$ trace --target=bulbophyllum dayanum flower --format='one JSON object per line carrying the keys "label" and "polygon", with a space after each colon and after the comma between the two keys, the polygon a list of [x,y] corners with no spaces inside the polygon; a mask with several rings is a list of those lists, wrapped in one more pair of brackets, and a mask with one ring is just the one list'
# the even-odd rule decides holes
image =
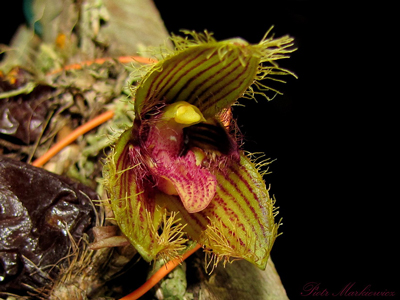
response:
{"label": "bulbophyllum dayanum flower", "polygon": [[253,97],[256,92],[250,87],[267,88],[259,82],[276,74],[280,75],[290,73],[278,67],[275,61],[284,58],[292,51],[292,39],[286,36],[278,39],[264,38],[259,44],[251,45],[240,38],[218,42],[207,33],[201,34],[191,33],[192,39],[172,37],[177,49],[152,66],[134,90],[135,120],[133,126],[121,135],[106,163],[104,174],[112,208],[117,222],[122,231],[147,262],[160,257],[167,259],[178,256],[189,240],[200,243],[215,261],[243,258],[264,269],[279,226],[274,219],[276,211],[260,172],[260,164],[255,163],[240,147],[235,123],[229,108],[241,97]]}

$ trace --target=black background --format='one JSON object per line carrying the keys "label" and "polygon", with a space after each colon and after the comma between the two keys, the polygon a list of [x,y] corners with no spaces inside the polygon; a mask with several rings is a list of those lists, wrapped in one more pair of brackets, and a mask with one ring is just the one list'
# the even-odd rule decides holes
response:
{"label": "black background", "polygon": [[[273,24],[276,37],[288,34],[295,38],[297,50],[290,59],[282,61],[280,65],[296,73],[299,79],[287,77],[287,84],[273,85],[285,94],[269,102],[261,98],[256,102],[249,100],[242,101],[247,107],[234,109],[246,141],[245,149],[255,152],[265,152],[268,157],[276,160],[270,167],[272,174],[266,176],[267,183],[271,183],[271,193],[275,195],[283,218],[282,235],[277,239],[272,252],[272,257],[290,299],[308,298],[302,296],[303,288],[308,282],[318,282],[331,293],[338,292],[350,282],[356,282],[352,290],[360,290],[369,285],[371,291],[392,291],[400,298],[398,279],[399,227],[397,219],[397,189],[399,176],[397,160],[398,146],[398,95],[395,91],[397,78],[395,62],[398,51],[394,8],[372,2],[304,1],[256,1],[250,0],[238,2],[229,1],[168,1],[156,0],[156,4],[168,30],[177,34],[181,28],[199,31],[208,29],[218,40],[235,37],[241,37],[256,44]],[[20,1],[15,1],[1,12],[1,43],[7,43],[22,19]],[[12,19],[5,19],[4,14]]]}

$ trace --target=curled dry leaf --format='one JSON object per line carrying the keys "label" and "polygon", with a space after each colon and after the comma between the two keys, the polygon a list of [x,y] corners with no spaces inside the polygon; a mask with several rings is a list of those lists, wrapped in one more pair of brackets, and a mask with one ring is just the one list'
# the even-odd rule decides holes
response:
{"label": "curled dry leaf", "polygon": [[73,243],[77,243],[96,223],[96,214],[91,199],[96,199],[96,193],[90,189],[65,177],[62,177],[24,163],[0,156],[0,230],[1,234],[0,245],[0,291],[16,292],[20,295],[28,293],[36,293],[40,290],[52,285],[52,280],[56,277],[59,270],[55,265],[60,262],[67,263],[66,257]]}

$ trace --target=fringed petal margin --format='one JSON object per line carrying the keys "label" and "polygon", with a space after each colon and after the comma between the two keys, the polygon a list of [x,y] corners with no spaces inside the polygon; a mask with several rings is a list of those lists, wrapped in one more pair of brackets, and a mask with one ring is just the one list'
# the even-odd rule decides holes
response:
{"label": "fringed petal margin", "polygon": [[269,255],[276,237],[280,223],[275,223],[274,219],[277,213],[274,207],[275,200],[271,199],[262,177],[259,173],[255,164],[241,152],[239,162],[232,161],[228,169],[224,172],[220,171],[216,174],[218,185],[216,195],[208,207],[203,211],[196,213],[188,213],[176,197],[163,194],[157,194],[156,199],[157,203],[171,211],[179,212],[178,216],[182,225],[186,225],[185,230],[190,238],[201,244],[210,255],[210,263],[213,267],[221,261],[226,262],[237,259],[244,259],[254,264],[261,269],[265,269]]}
{"label": "fringed petal margin", "polygon": [[[194,40],[175,39],[178,44],[176,52],[155,64],[143,79],[136,89],[135,111],[138,116],[150,106],[162,101],[167,104],[179,101],[185,101],[199,108],[206,119],[220,113],[222,109],[226,108],[235,103],[237,99],[245,94],[250,97],[254,96],[254,91],[248,88],[255,82],[264,79],[269,75],[292,74],[288,71],[280,68],[276,65],[275,60],[288,57],[284,54],[294,51],[291,47],[293,39],[287,36],[278,39],[268,38],[256,45],[251,45],[241,39],[234,39],[218,42],[209,36],[203,38],[193,33]],[[256,85],[263,89],[270,89],[263,84]]]}
{"label": "fringed petal margin", "polygon": [[184,225],[178,224],[179,220],[176,217],[176,213],[167,213],[165,209],[155,206],[153,189],[147,186],[149,183],[144,180],[147,175],[145,169],[139,159],[140,153],[135,153],[135,146],[133,141],[132,128],[124,132],[116,144],[111,155],[109,155],[104,168],[103,174],[110,198],[111,207],[114,213],[114,218],[122,232],[128,239],[146,261],[150,262],[158,257],[167,260],[178,257],[180,252],[185,249],[187,240],[183,237],[184,235],[183,229]]}

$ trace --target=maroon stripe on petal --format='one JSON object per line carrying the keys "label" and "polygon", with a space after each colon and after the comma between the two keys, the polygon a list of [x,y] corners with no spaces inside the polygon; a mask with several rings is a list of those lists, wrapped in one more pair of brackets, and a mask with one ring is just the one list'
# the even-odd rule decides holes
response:
{"label": "maroon stripe on petal", "polygon": [[[209,101],[204,102],[204,106],[200,107],[201,111],[205,111],[211,107],[212,107],[222,99],[223,99],[228,95],[232,93],[233,91],[238,89],[246,79],[248,78],[244,77],[243,78],[236,86],[217,98],[212,97]],[[244,67],[243,71],[233,78],[228,82],[227,82],[221,87],[216,91],[213,91],[213,95],[217,95],[219,93],[228,86],[232,84],[232,83],[236,81],[248,71]],[[242,95],[238,95],[238,97]],[[237,66],[240,67],[241,65]]]}
{"label": "maroon stripe on petal", "polygon": [[[198,107],[198,103],[196,103],[196,100],[201,99],[202,95],[216,84],[223,79],[223,77],[216,81],[209,84],[208,83],[208,87],[204,89],[200,94],[195,97],[194,96],[198,90],[200,90],[202,86],[207,85],[206,83],[208,82],[224,71],[225,71],[236,61],[232,60],[230,63],[221,68],[211,76],[207,78],[207,79],[196,85],[191,92],[186,101]],[[218,61],[216,65],[222,62]],[[234,70],[230,71],[233,72]]]}
{"label": "maroon stripe on petal", "polygon": [[[238,172],[237,174],[238,176],[243,179],[243,182],[246,182],[246,186],[248,189],[250,191],[255,195],[252,191],[252,190],[249,184],[248,183],[240,174],[240,177]],[[247,172],[246,168],[242,165],[239,166],[239,167],[243,172],[244,173],[248,174],[249,177],[251,177],[251,175],[247,173]],[[259,202],[257,202],[259,206],[260,210],[264,211],[265,209],[265,207]]]}
{"label": "maroon stripe on petal", "polygon": [[[210,92],[214,87],[222,81],[225,80],[225,76],[221,76],[220,78],[211,84],[194,98],[194,100],[198,100],[203,102],[202,103],[198,103],[195,101],[190,101],[190,100],[193,96],[194,92],[188,98],[190,103],[198,107],[202,111],[204,110],[202,105],[208,102],[200,100],[205,94],[209,93],[213,95],[215,94],[215,91]],[[209,79],[214,78],[218,75],[224,71],[226,71],[229,67],[233,66],[235,62],[239,62],[237,60],[233,60],[227,65],[221,69],[212,76]],[[240,63],[236,65],[235,65],[233,69],[228,71],[231,73],[235,72],[241,65]],[[195,88],[198,89],[202,85],[204,85],[204,83],[200,84]]]}
{"label": "maroon stripe on petal", "polygon": [[[149,87],[149,91],[155,92],[154,91],[159,91],[159,86],[162,85],[164,80],[169,76],[173,76],[183,68],[186,64],[188,60],[192,60],[191,59],[190,55],[184,60],[180,60],[177,65],[171,65],[167,66],[169,67],[168,69],[163,66],[165,65],[163,65],[161,70],[158,74],[152,81],[150,86]],[[157,80],[157,84],[155,87],[156,82]],[[169,71],[172,70],[172,72]]]}
{"label": "maroon stripe on petal", "polygon": [[[246,246],[246,245],[243,241],[236,233],[231,230],[234,229],[229,227],[224,223],[226,222],[222,222],[221,219],[220,215],[215,212],[215,210],[213,210],[206,215],[210,215],[214,217],[215,223],[223,224],[222,225],[223,227],[228,230],[228,233],[236,238],[239,242],[241,246]],[[236,248],[235,245],[231,244],[229,245],[234,249]]]}
{"label": "maroon stripe on petal", "polygon": [[[149,77],[151,78],[151,82],[144,99],[153,98],[155,97],[155,93],[159,93],[158,92],[161,86],[165,85],[164,82],[165,79],[170,76],[173,76],[183,68],[192,58],[191,56],[187,56],[186,58],[179,61],[177,65],[169,65],[167,70],[166,70],[163,65],[161,71],[156,71],[154,72],[155,76],[153,77]],[[194,53],[197,59],[198,54],[199,53]]]}
{"label": "maroon stripe on petal", "polygon": [[[241,214],[240,219],[237,213],[235,213],[233,209],[226,207],[229,205],[228,204],[223,198],[218,196],[213,199],[213,201],[216,201],[224,210],[227,214],[235,218],[235,220],[239,220],[244,217],[245,217],[248,224],[250,224],[249,219],[249,218],[243,209],[235,200],[232,194],[227,191],[223,186],[219,185],[221,192],[228,196],[236,203],[238,208],[242,214]],[[242,231],[246,231],[246,229],[243,223],[239,222],[238,225],[244,230]],[[252,227],[252,231],[255,232],[255,229],[253,224]]]}
{"label": "maroon stripe on petal", "polygon": [[[202,55],[210,49],[206,48],[201,51],[196,53],[195,52],[193,56],[189,56],[185,59],[179,62],[177,66],[172,66],[172,72],[167,72],[163,70],[160,74],[162,74],[162,78],[158,82],[157,86],[153,87],[154,79],[149,89],[150,92],[156,92],[155,97],[162,97],[168,93],[175,83],[182,79],[182,77],[186,75],[189,71],[201,64],[204,61],[201,61],[191,68],[186,71],[177,78],[175,76],[191,62],[196,60]],[[167,90],[163,92],[162,90],[172,82],[174,82],[174,84],[171,84]]]}
{"label": "maroon stripe on petal", "polygon": [[[228,176],[227,180],[238,192],[239,193],[241,198],[245,201],[246,205],[249,207],[253,214],[254,219],[257,220],[257,224],[258,222],[260,228],[263,232],[264,236],[266,235],[266,230],[264,230],[264,226],[261,221],[255,209],[244,195],[234,180],[229,177]],[[230,170],[238,176],[240,181],[242,181],[245,185],[250,193],[253,195],[254,199],[258,198],[256,194],[253,191],[249,184],[237,171],[237,169],[230,166]],[[257,200],[257,202],[261,210],[265,210],[263,208]]]}
{"label": "maroon stripe on petal", "polygon": [[[186,89],[187,89],[190,84],[196,79],[203,74],[216,66],[221,63],[220,61],[216,61],[216,62],[207,68],[199,72],[194,76],[193,76],[188,80],[186,82],[175,95],[174,98],[179,98],[179,95]],[[201,86],[204,84],[204,80],[203,82],[199,84],[193,89],[192,88],[191,94],[186,98],[191,99],[192,95],[195,93],[199,86]]]}

